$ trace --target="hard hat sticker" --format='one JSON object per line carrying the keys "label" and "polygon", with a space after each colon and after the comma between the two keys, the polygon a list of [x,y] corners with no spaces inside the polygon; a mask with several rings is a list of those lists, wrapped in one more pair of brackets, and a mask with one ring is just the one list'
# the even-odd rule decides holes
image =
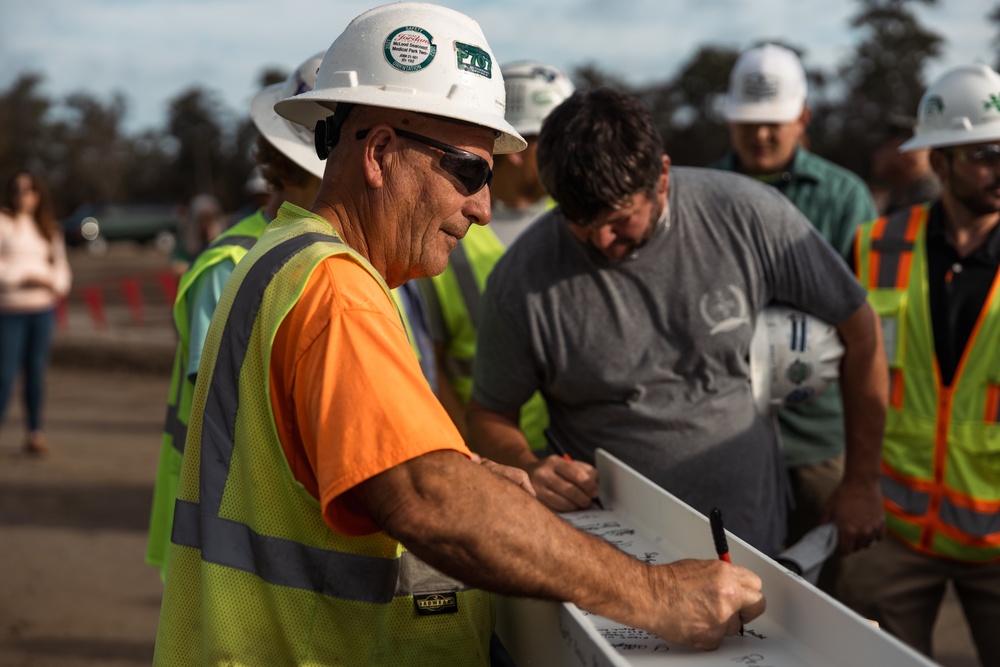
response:
{"label": "hard hat sticker", "polygon": [[458,69],[462,71],[467,71],[487,78],[491,78],[492,66],[492,60],[490,55],[485,51],[477,47],[455,41],[455,45]]}
{"label": "hard hat sticker", "polygon": [[433,38],[427,31],[415,26],[404,26],[392,32],[386,39],[384,43],[384,56],[390,65],[398,70],[410,72],[421,70],[429,65],[436,55],[436,45],[432,43]]}

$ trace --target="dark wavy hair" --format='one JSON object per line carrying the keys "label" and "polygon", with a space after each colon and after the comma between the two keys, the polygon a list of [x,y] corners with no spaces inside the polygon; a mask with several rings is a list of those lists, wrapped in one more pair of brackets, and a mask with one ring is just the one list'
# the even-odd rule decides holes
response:
{"label": "dark wavy hair", "polygon": [[272,144],[262,135],[258,134],[256,142],[252,150],[252,158],[260,167],[262,176],[274,187],[279,190],[283,190],[289,185],[304,186],[312,174],[290,159]]}
{"label": "dark wavy hair", "polygon": [[568,220],[584,225],[600,214],[614,209],[630,197],[640,192],[653,195],[662,170],[663,141],[653,122],[652,116],[639,99],[606,87],[589,90],[578,90],[548,115],[543,124],[539,139],[537,158],[541,180]]}
{"label": "dark wavy hair", "polygon": [[26,169],[19,169],[8,180],[5,186],[3,208],[10,214],[15,214],[19,208],[21,195],[17,185],[18,178],[24,175],[28,176],[32,184],[32,188],[38,195],[38,205],[32,217],[41,235],[50,240],[55,239],[61,232],[60,226],[55,216],[50,193],[44,181],[36,174]]}

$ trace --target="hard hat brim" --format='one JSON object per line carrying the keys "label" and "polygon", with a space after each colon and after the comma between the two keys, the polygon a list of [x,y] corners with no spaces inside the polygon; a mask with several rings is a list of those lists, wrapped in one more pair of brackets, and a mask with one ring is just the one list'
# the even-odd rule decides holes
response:
{"label": "hard hat brim", "polygon": [[289,120],[310,127],[332,115],[337,103],[348,103],[438,115],[486,127],[499,133],[494,144],[494,154],[518,153],[527,147],[527,142],[502,116],[503,110],[499,108],[497,114],[475,113],[464,109],[461,119],[455,115],[455,107],[445,99],[432,98],[415,90],[392,91],[370,86],[358,86],[349,88],[331,88],[311,91],[280,101],[274,105],[274,112]]}
{"label": "hard hat brim", "polygon": [[[323,178],[326,162],[319,159],[312,139],[314,124],[303,126],[304,136],[299,136],[289,123],[294,121],[289,121],[275,113],[274,106],[282,97],[283,82],[266,87],[258,92],[251,101],[251,117],[257,129],[272,145],[296,164],[318,178]],[[305,143],[307,136],[309,141]]]}
{"label": "hard hat brim", "polygon": [[927,133],[922,136],[918,133],[899,147],[899,152],[907,152],[927,148],[940,148],[978,143],[1000,141],[1000,121],[981,125],[972,130],[960,129]]}

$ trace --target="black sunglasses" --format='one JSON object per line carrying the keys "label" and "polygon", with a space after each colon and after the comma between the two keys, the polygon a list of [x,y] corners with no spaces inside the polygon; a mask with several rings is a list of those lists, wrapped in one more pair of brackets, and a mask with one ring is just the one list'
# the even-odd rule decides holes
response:
{"label": "black sunglasses", "polygon": [[956,148],[950,150],[949,153],[962,155],[966,161],[976,164],[987,165],[994,168],[1000,165],[1000,145],[994,144],[988,144],[979,146]]}
{"label": "black sunglasses", "polygon": [[[393,128],[397,135],[435,148],[443,152],[439,164],[441,168],[456,178],[462,185],[467,195],[471,196],[492,183],[494,173],[485,159],[472,153],[418,134],[399,129]],[[365,138],[372,129],[371,128],[357,132],[356,138],[360,140]]]}

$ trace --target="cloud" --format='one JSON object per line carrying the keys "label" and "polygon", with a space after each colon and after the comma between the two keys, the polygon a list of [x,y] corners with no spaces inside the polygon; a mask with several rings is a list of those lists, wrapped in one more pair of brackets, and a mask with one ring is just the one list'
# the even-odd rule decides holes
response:
{"label": "cloud", "polygon": [[[103,98],[115,91],[125,93],[131,109],[127,122],[133,128],[161,125],[168,100],[194,84],[216,91],[232,110],[245,114],[261,73],[268,66],[290,70],[309,55],[330,45],[351,19],[372,6],[371,0],[284,0],[80,0],[70,3],[57,0],[5,3],[0,28],[0,88],[5,88],[23,72],[40,72],[46,76],[44,90],[56,98],[81,89]],[[609,3],[602,0],[445,0],[441,3],[468,14],[480,23],[500,63],[533,57],[569,71],[588,63],[636,85],[669,79],[700,45],[710,43],[742,49],[764,39],[781,39],[806,50],[805,61],[809,67],[831,68],[847,59],[861,34],[848,29],[848,18],[858,9],[855,0],[827,0],[820,17],[811,3],[788,0],[665,3],[660,0]],[[921,22],[944,35],[946,58],[930,67],[932,77],[952,64],[975,61],[994,62],[989,42],[996,29],[985,21],[986,3],[971,1],[916,6]]]}

